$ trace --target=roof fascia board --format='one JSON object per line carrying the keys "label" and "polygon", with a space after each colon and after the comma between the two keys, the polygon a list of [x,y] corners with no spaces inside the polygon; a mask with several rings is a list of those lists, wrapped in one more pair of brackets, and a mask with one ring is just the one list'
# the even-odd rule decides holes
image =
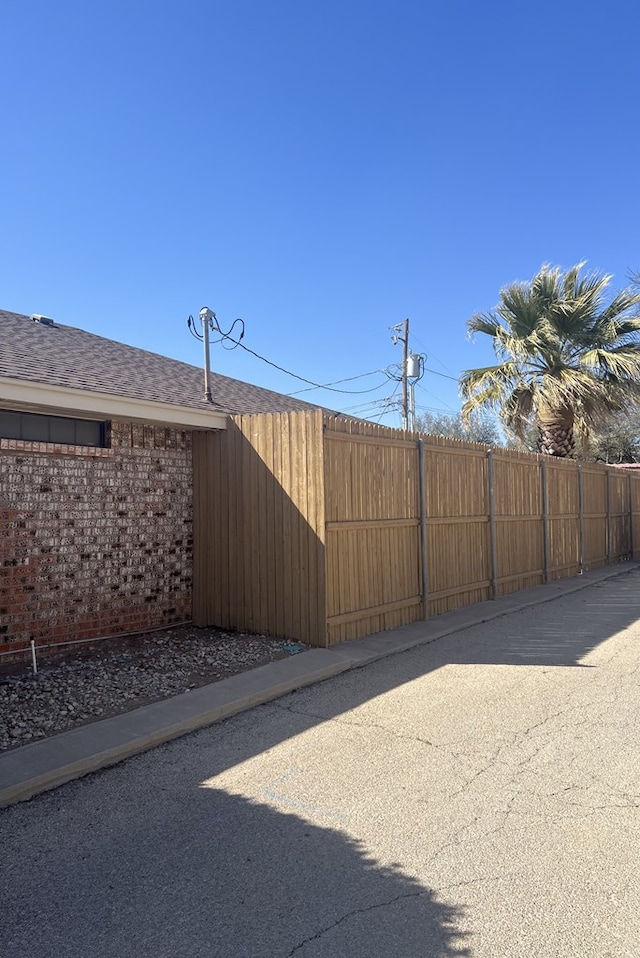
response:
{"label": "roof fascia board", "polygon": [[154,401],[123,397],[118,395],[58,386],[0,376],[0,408],[11,408],[26,411],[91,418],[128,420],[168,426],[196,429],[226,429],[229,414],[218,408],[208,410]]}

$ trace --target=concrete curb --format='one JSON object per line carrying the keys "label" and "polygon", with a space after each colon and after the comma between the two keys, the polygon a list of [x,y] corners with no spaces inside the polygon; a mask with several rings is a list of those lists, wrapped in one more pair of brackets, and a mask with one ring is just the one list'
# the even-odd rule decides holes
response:
{"label": "concrete curb", "polygon": [[282,696],[296,689],[328,679],[348,669],[350,665],[345,660],[333,657],[323,649],[310,651],[286,658],[207,686],[107,719],[84,726],[0,755],[0,807],[24,800],[69,781],[108,766],[193,731]]}
{"label": "concrete curb", "polygon": [[39,741],[0,755],[0,807],[26,800],[38,794],[256,706],[279,698],[297,689],[320,682],[344,672],[504,616],[577,592],[608,579],[638,571],[640,565],[634,562],[589,572],[575,579],[561,580],[401,628],[345,643],[328,649],[313,649],[151,705]]}

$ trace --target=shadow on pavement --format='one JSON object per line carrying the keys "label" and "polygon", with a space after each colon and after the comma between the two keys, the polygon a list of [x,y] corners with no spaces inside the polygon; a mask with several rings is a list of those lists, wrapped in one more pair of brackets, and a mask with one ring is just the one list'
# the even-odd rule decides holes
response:
{"label": "shadow on pavement", "polygon": [[[447,661],[462,664],[528,665],[539,666],[592,667],[580,661],[610,637],[628,627],[640,618],[640,580],[638,567],[634,565],[616,577],[597,583],[566,597],[567,601],[555,600],[512,613],[506,617],[486,624],[495,631],[488,642],[475,643],[469,629],[443,640],[451,654],[446,656]],[[506,623],[507,627],[503,630],[499,623]]]}
{"label": "shadow on pavement", "polygon": [[[149,756],[141,762],[122,766],[92,783],[75,783],[64,791],[41,797],[37,826],[26,804],[9,810],[5,824],[6,837],[3,900],[3,954],[36,958],[85,958],[165,958],[205,958],[337,958],[351,956],[407,958],[469,955],[465,934],[457,929],[462,917],[457,909],[435,900],[433,893],[394,867],[383,867],[368,857],[361,843],[336,830],[316,825],[248,799],[219,790],[186,788],[176,765],[163,767],[155,785],[143,775],[149,768]],[[118,802],[118,790],[126,779],[127,803]]]}

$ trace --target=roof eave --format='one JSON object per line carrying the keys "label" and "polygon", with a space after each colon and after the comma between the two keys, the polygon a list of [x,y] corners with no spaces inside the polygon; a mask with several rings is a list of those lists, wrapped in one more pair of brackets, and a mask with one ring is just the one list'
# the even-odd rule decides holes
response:
{"label": "roof eave", "polygon": [[171,427],[203,430],[214,429],[226,429],[229,413],[216,407],[209,409],[184,406],[151,400],[133,398],[95,391],[52,385],[0,376],[0,408],[95,419],[112,419],[141,422]]}

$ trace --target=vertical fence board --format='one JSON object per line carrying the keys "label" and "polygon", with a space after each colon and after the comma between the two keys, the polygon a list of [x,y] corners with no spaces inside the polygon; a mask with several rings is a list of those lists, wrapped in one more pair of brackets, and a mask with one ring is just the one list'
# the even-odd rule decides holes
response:
{"label": "vertical fence board", "polygon": [[[293,605],[293,570],[296,563],[294,558],[293,543],[293,525],[294,521],[292,510],[283,505],[282,518],[282,573],[283,577],[282,586],[282,607],[278,625],[278,634],[286,634],[286,627],[287,617],[291,617]],[[284,490],[290,490],[292,482],[292,437],[291,414],[286,413],[281,416],[282,443],[281,452],[281,482]]]}
{"label": "vertical fence board", "polygon": [[[246,465],[243,453],[243,443],[239,441],[239,433],[235,430],[231,433],[227,432],[227,445],[229,460],[229,469],[227,475],[227,480],[235,489],[233,502],[235,507],[230,534],[230,560],[229,565],[231,578],[229,594],[229,609],[237,609],[244,600],[244,542],[245,516],[247,509],[243,493],[243,478]],[[231,625],[231,621],[227,621],[227,625]]]}

